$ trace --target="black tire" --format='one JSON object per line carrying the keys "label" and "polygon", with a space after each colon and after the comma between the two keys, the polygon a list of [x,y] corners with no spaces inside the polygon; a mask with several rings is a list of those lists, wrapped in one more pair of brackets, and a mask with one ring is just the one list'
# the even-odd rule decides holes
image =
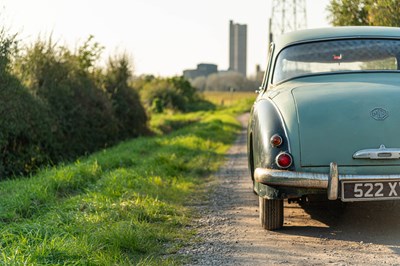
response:
{"label": "black tire", "polygon": [[259,207],[260,221],[263,228],[267,230],[276,230],[282,228],[283,224],[284,216],[284,211],[283,200],[279,199],[264,199],[266,198],[259,197]]}
{"label": "black tire", "polygon": [[254,172],[254,167],[253,144],[252,137],[250,137],[250,148],[251,146],[250,152],[250,156],[249,161],[250,171],[252,182],[252,189],[254,194],[257,195],[259,195],[258,194],[255,187]]}

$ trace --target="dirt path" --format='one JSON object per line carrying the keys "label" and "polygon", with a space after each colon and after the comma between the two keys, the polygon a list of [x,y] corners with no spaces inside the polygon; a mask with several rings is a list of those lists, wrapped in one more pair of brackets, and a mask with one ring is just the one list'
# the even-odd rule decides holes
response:
{"label": "dirt path", "polygon": [[[243,132],[229,152],[227,162],[217,175],[215,188],[208,199],[197,207],[201,215],[194,225],[199,231],[197,241],[180,252],[191,257],[190,265],[345,265],[400,265],[400,202],[387,202],[357,203],[347,204],[344,209],[340,203],[330,202],[306,205],[302,208],[297,204],[285,204],[285,220],[283,229],[273,232],[266,231],[261,228],[258,218],[258,197],[251,192],[251,183],[247,168],[246,147],[246,132],[244,127]],[[247,117],[239,117],[243,124],[247,123]]]}

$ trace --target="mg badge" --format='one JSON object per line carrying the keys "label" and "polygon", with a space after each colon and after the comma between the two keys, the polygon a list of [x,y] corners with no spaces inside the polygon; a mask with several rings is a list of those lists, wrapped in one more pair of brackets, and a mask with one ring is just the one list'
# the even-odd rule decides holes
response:
{"label": "mg badge", "polygon": [[378,121],[382,121],[386,119],[389,115],[388,111],[382,108],[373,108],[375,109],[371,110],[370,114],[372,118]]}

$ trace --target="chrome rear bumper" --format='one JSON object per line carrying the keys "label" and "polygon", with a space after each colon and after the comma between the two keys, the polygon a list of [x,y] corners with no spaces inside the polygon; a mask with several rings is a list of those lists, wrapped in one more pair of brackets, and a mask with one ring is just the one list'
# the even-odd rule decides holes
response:
{"label": "chrome rear bumper", "polygon": [[334,200],[338,199],[339,191],[339,181],[360,180],[396,180],[400,181],[400,174],[392,175],[339,175],[337,164],[332,162],[330,165],[330,172],[326,174],[322,173],[302,172],[295,172],[284,170],[280,170],[264,168],[256,168],[254,174],[255,181],[266,185],[273,186],[295,187],[300,188],[314,188],[327,189],[328,199],[330,200]]}

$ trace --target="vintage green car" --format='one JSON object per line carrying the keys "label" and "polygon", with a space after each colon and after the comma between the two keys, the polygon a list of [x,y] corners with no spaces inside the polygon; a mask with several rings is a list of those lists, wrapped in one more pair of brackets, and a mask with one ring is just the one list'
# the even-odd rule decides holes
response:
{"label": "vintage green car", "polygon": [[315,195],[325,194],[327,199],[346,202],[359,201],[390,200],[400,199],[400,28],[378,27],[338,27],[298,31],[284,35],[270,46],[267,69],[257,98],[252,108],[248,129],[248,160],[255,193],[259,195],[261,225],[268,231],[283,227],[283,199],[304,200]]}

